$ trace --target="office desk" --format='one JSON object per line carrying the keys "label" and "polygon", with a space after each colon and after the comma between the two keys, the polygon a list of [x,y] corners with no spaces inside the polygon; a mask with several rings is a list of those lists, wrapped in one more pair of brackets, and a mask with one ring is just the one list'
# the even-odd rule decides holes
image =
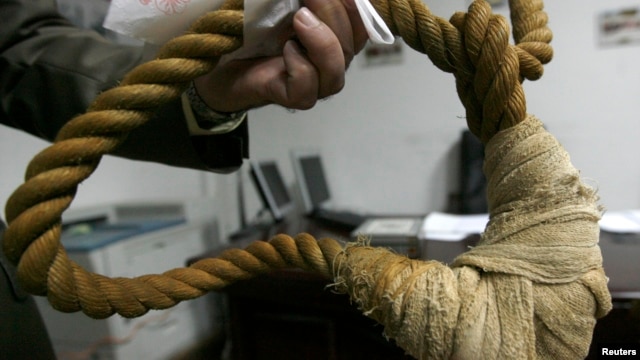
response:
{"label": "office desk", "polygon": [[609,278],[608,286],[613,298],[618,300],[629,299],[640,299],[640,234],[616,234],[602,231],[600,238],[600,245],[603,257],[603,264],[606,274]]}
{"label": "office desk", "polygon": [[[232,348],[233,359],[343,359],[347,360],[368,359],[410,359],[399,347],[384,338],[381,326],[365,316],[351,304],[347,296],[332,293],[326,286],[331,282],[319,275],[293,269],[278,271],[230,286],[224,291],[227,296],[230,321],[229,332]],[[594,333],[593,352],[597,343],[614,342],[640,342],[640,311],[640,235],[619,235],[602,232],[600,242],[606,272],[610,279],[609,286],[614,302],[614,309],[610,315],[599,321]],[[286,233],[292,235],[305,231],[317,238],[331,237],[337,240],[349,240],[349,232],[324,226],[304,217],[299,217],[287,220],[261,232],[231,243],[232,247],[243,248],[253,240],[268,239],[277,233]],[[458,255],[477,243],[479,236],[472,236],[460,242],[424,241],[420,243],[421,258],[450,263]]]}

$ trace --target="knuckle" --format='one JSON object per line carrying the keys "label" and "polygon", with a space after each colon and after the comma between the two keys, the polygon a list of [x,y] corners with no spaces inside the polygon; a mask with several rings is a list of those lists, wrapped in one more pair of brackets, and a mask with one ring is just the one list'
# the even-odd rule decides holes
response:
{"label": "knuckle", "polygon": [[307,110],[313,108],[316,104],[318,100],[318,93],[317,82],[315,86],[308,82],[299,82],[295,84],[291,84],[286,88],[286,92],[279,105],[281,105],[291,109],[302,110]]}
{"label": "knuckle", "polygon": [[338,93],[344,88],[345,84],[345,78],[343,74],[334,76],[334,78],[327,82],[319,94],[320,98],[324,98]]}
{"label": "knuckle", "polygon": [[292,98],[292,103],[290,107],[300,110],[308,110],[312,108],[316,105],[317,101],[318,100],[316,96],[300,96],[293,99]]}
{"label": "knuckle", "polygon": [[318,98],[315,89],[306,88],[305,91],[292,91],[289,97],[289,102],[288,107],[293,108],[300,110],[306,110],[310,109],[316,105]]}

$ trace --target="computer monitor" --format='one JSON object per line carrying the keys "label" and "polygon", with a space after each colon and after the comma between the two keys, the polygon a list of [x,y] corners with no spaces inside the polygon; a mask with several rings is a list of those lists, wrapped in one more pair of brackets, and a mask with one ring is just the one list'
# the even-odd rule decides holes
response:
{"label": "computer monitor", "polygon": [[264,205],[270,212],[276,222],[282,221],[286,215],[290,212],[294,205],[277,165],[275,161],[250,161],[250,174],[256,188]]}
{"label": "computer monitor", "polygon": [[479,214],[488,212],[487,187],[487,180],[484,174],[483,168],[484,162],[484,146],[480,140],[472,133],[468,130],[463,130],[461,138],[460,177],[460,193],[459,212],[463,214]]}
{"label": "computer monitor", "polygon": [[321,158],[319,151],[312,149],[299,150],[299,149],[291,151],[291,155],[294,172],[297,180],[305,212],[309,214],[320,208],[330,200],[330,194]]}

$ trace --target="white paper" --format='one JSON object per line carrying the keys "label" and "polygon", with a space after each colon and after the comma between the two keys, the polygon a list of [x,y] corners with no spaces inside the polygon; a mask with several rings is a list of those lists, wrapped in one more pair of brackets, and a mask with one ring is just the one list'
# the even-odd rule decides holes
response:
{"label": "white paper", "polygon": [[489,214],[465,215],[450,214],[438,212],[432,212],[426,217],[420,232],[418,238],[431,240],[458,241],[464,239],[470,235],[483,233],[489,220]]}
{"label": "white paper", "polygon": [[380,219],[373,219],[366,228],[362,229],[361,233],[368,234],[399,235],[407,235],[413,233],[415,237],[416,225],[416,219],[398,218],[382,218]]}
{"label": "white paper", "polygon": [[217,9],[222,5],[224,0],[167,0],[163,1],[155,0],[112,0],[103,26],[115,32],[153,44],[160,45],[165,43],[172,38],[184,33],[194,21],[207,12]]}
{"label": "white paper", "polygon": [[[195,20],[207,12],[217,10],[225,0],[112,0],[110,8],[104,23],[104,27],[121,34],[153,44],[160,45],[185,32]],[[242,58],[279,55],[285,41],[289,39],[292,33],[291,26],[293,15],[300,6],[299,0],[245,0],[243,37],[244,43],[242,48],[234,52],[233,58]],[[356,0],[356,4],[372,42],[384,44],[393,43],[394,37],[368,0]]]}
{"label": "white paper", "polygon": [[599,222],[601,230],[617,233],[640,233],[640,210],[623,210],[625,211],[605,212]]}
{"label": "white paper", "polygon": [[245,0],[243,36],[244,42],[242,47],[226,58],[246,58],[279,55],[286,41],[292,38],[294,34],[292,24],[293,15],[300,7],[300,0]]}

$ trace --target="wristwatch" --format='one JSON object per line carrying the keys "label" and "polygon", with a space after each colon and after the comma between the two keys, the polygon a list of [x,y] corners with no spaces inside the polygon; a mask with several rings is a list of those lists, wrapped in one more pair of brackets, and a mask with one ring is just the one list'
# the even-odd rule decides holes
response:
{"label": "wristwatch", "polygon": [[[229,125],[239,123],[245,118],[247,111],[243,111],[228,113],[219,112],[212,109],[207,105],[197,92],[197,91],[193,82],[192,81],[184,94],[186,97],[196,123],[199,128],[203,130],[211,130],[227,124]],[[229,126],[223,126],[223,128],[227,128]]]}

